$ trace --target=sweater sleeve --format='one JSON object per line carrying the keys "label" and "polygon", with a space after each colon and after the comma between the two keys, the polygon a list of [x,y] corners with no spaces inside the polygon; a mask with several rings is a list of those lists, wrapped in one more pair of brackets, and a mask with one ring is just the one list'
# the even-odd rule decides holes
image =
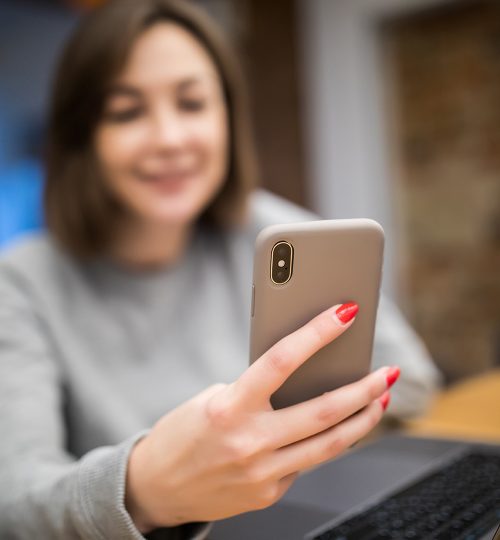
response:
{"label": "sweater sleeve", "polygon": [[391,391],[391,402],[388,409],[388,413],[396,417],[402,418],[414,416],[423,413],[429,404],[432,397],[442,381],[440,374],[422,341],[407,322],[395,304],[385,297],[381,295],[378,312],[375,333],[373,357],[373,369],[386,365],[398,365],[401,369],[401,377]]}
{"label": "sweater sleeve", "polygon": [[[138,434],[115,446],[100,447],[77,459],[65,450],[65,431],[63,415],[63,382],[51,350],[48,333],[20,283],[0,267],[0,525],[0,537],[12,539],[50,539],[135,540],[144,538],[135,526],[124,505],[126,471],[130,450],[143,433]],[[208,524],[190,524],[185,526],[154,531],[154,539],[204,539]]]}

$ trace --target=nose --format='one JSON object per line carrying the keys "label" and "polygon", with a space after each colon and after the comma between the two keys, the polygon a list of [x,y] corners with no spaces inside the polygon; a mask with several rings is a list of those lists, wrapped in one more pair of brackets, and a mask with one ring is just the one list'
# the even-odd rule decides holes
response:
{"label": "nose", "polygon": [[187,135],[186,126],[179,112],[172,108],[164,107],[153,112],[151,131],[151,141],[153,146],[159,149],[168,150],[174,150],[180,147],[184,144]]}

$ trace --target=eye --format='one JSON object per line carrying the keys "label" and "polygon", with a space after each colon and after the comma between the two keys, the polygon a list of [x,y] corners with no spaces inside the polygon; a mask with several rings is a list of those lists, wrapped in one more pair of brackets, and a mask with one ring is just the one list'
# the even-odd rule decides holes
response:
{"label": "eye", "polygon": [[195,112],[203,110],[206,106],[205,100],[201,99],[192,99],[184,98],[179,100],[179,109],[189,112]]}
{"label": "eye", "polygon": [[109,122],[124,123],[133,120],[141,116],[144,110],[140,107],[133,107],[126,109],[106,112],[104,116]]}

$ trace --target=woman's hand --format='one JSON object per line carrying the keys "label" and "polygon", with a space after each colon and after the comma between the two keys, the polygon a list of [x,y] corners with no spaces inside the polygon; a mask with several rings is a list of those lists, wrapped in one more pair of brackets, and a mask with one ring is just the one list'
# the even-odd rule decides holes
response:
{"label": "woman's hand", "polygon": [[298,472],[333,458],[360,439],[378,423],[389,400],[388,390],[399,374],[398,368],[382,368],[359,381],[305,402],[281,410],[273,410],[269,398],[301,364],[347,329],[354,321],[342,322],[342,310],[337,305],[319,315],[295,332],[278,342],[247,369],[237,381],[229,385],[214,385],[160,419],[149,434],[135,446],[129,459],[126,492],[126,505],[135,523],[143,533],[158,527],[173,526],[187,522],[216,520],[269,506],[278,500],[292,484]]}

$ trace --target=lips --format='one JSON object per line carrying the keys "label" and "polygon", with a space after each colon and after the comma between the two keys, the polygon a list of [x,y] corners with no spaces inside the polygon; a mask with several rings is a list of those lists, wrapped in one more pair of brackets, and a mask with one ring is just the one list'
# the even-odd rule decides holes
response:
{"label": "lips", "polygon": [[185,185],[194,177],[194,171],[188,170],[171,170],[164,172],[158,172],[145,174],[141,173],[137,175],[140,180],[147,183],[156,189],[162,192],[176,192],[182,190]]}
{"label": "lips", "polygon": [[153,182],[175,182],[181,180],[185,180],[193,175],[193,171],[185,170],[175,170],[171,171],[152,173],[140,173],[138,176],[143,180]]}

